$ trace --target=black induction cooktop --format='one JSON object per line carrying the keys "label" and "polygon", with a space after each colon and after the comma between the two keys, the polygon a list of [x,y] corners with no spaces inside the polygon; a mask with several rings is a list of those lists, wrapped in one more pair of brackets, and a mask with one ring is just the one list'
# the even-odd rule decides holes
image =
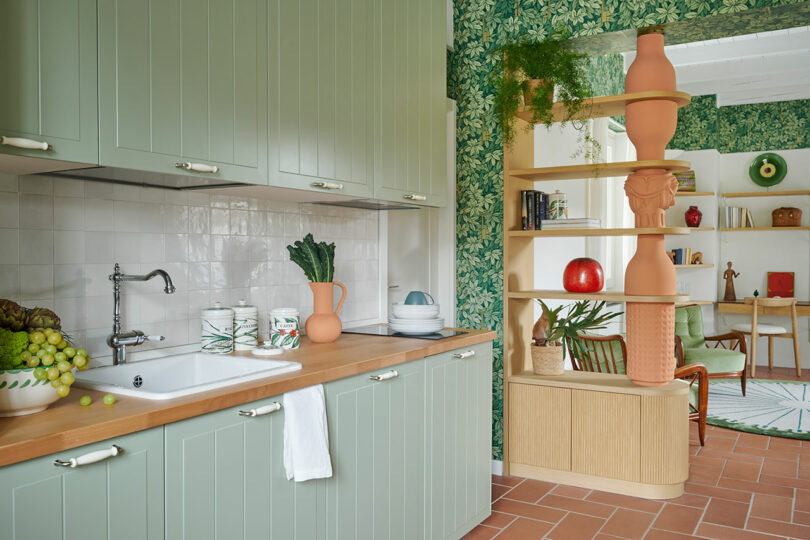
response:
{"label": "black induction cooktop", "polygon": [[408,335],[396,332],[390,329],[387,325],[381,324],[374,324],[365,326],[350,328],[343,328],[343,333],[372,335],[408,338],[437,340],[465,334],[468,332],[449,329],[445,329],[435,333],[420,335]]}

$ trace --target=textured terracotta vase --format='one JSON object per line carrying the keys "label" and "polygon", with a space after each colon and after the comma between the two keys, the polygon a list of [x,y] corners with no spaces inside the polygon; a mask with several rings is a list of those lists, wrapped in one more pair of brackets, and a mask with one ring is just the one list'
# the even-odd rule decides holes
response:
{"label": "textured terracotta vase", "polygon": [[[344,284],[336,282],[313,282],[309,284],[314,296],[314,307],[313,314],[309,316],[305,324],[306,334],[313,343],[330,343],[335,341],[339,336],[342,330],[342,324],[338,314],[346,298],[346,288]],[[333,293],[335,284],[342,289],[342,296],[336,308],[334,308],[334,297]]]}

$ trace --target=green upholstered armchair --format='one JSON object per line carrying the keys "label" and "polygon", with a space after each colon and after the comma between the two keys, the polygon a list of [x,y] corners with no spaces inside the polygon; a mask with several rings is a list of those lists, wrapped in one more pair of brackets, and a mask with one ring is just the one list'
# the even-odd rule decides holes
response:
{"label": "green upholstered armchair", "polygon": [[[616,374],[626,374],[625,364],[626,352],[626,343],[621,335],[598,336],[592,335],[580,335],[577,339],[580,346],[576,352],[569,346],[568,351],[574,370]],[[700,445],[704,445],[705,438],[706,416],[708,396],[708,372],[702,364],[694,363],[687,366],[679,367],[675,369],[674,377],[687,381],[690,387],[689,406],[689,418],[697,422],[698,426]]]}
{"label": "green upholstered armchair", "polygon": [[742,333],[734,331],[721,335],[708,337],[703,335],[703,323],[700,305],[688,305],[675,308],[675,342],[677,366],[685,366],[695,363],[700,363],[705,366],[709,374],[709,378],[740,378],[742,394],[746,392],[747,352],[745,338]]}

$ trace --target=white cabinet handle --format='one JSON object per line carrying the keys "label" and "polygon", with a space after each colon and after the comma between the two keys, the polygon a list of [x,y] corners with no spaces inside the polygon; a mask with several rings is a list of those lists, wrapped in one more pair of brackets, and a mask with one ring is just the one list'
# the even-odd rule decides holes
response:
{"label": "white cabinet handle", "polygon": [[343,184],[331,182],[317,182],[310,185],[313,187],[331,190],[340,190],[344,188]]}
{"label": "white cabinet handle", "polygon": [[0,144],[11,146],[24,149],[30,149],[41,150],[45,151],[54,149],[51,145],[46,142],[33,140],[24,138],[0,136]]}
{"label": "white cabinet handle", "polygon": [[464,359],[469,358],[475,356],[476,352],[472,350],[468,350],[468,351],[453,354],[453,357],[459,359]]}
{"label": "white cabinet handle", "polygon": [[203,173],[217,173],[220,169],[216,166],[210,165],[197,163],[186,162],[182,163],[176,163],[175,166],[176,168],[180,168],[191,171]]}
{"label": "white cabinet handle", "polygon": [[426,201],[427,197],[423,195],[413,194],[407,194],[403,196],[403,198],[414,201]]}
{"label": "white cabinet handle", "polygon": [[398,372],[395,370],[391,370],[385,373],[377,375],[373,375],[369,377],[370,380],[379,381],[383,381],[395,378],[399,376]]}
{"label": "white cabinet handle", "polygon": [[264,415],[280,410],[282,407],[281,403],[277,402],[270,403],[271,404],[257,408],[252,409],[245,411],[240,410],[238,413],[241,416],[255,417]]}
{"label": "white cabinet handle", "polygon": [[124,450],[116,445],[112,445],[110,448],[96,451],[85,454],[76,458],[72,458],[68,461],[58,460],[54,460],[54,465],[58,466],[75,468],[79,466],[90,464],[97,462],[116,456]]}

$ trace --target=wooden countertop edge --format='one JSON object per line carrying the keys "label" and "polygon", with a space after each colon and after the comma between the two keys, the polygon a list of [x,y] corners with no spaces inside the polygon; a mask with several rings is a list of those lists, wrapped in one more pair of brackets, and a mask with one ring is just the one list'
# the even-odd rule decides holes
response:
{"label": "wooden countertop edge", "polygon": [[[467,334],[441,340],[431,341],[402,338],[387,343],[394,349],[402,349],[328,367],[306,367],[306,358],[294,358],[308,353],[306,344],[288,359],[303,362],[303,370],[166,401],[146,400],[122,396],[111,408],[102,404],[103,393],[75,387],[70,396],[55,403],[46,411],[33,415],[0,419],[0,466],[7,465],[113,438],[278,395],[294,390],[388,367],[496,339],[496,332],[484,330],[469,330]],[[343,334],[353,341],[388,339],[369,336]],[[91,395],[94,404],[85,408],[77,404],[82,395]],[[317,354],[324,354],[322,348]]]}

